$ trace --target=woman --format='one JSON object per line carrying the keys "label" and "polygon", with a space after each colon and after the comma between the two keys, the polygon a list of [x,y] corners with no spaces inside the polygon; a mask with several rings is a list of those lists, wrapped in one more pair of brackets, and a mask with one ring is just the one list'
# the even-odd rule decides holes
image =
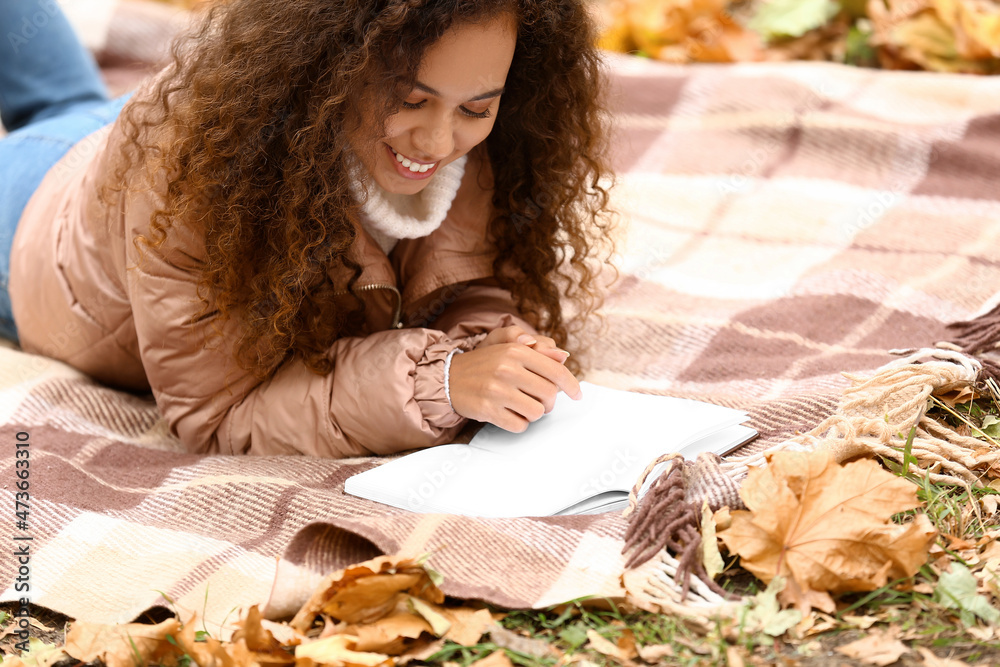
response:
{"label": "woman", "polygon": [[[108,384],[152,393],[172,430],[191,451],[260,454],[303,453],[333,457],[388,453],[449,442],[470,418],[518,432],[550,410],[559,390],[579,399],[580,389],[562,346],[596,304],[597,257],[608,232],[598,88],[599,63],[586,10],[578,0],[237,0],[213,8],[193,35],[175,45],[173,63],[128,103],[115,123],[81,139],[45,173],[21,214],[11,253],[9,289],[14,323],[23,348],[62,359]],[[59,111],[40,122],[6,103],[3,119],[15,118],[7,149],[49,131],[67,132],[59,120],[110,112],[96,84],[68,114]],[[569,323],[560,310],[561,295],[575,302],[578,316]],[[0,19],[17,21],[8,6]]]}

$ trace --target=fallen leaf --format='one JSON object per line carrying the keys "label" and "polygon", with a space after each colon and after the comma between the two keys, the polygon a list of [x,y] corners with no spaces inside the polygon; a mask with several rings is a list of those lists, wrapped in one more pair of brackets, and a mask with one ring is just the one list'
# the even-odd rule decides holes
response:
{"label": "fallen leaf", "polygon": [[945,392],[933,394],[935,398],[939,399],[949,407],[954,408],[959,404],[965,404],[979,398],[979,394],[969,385],[964,385]]}
{"label": "fallen leaf", "polygon": [[605,638],[592,629],[587,629],[587,635],[590,647],[602,654],[618,662],[623,665],[633,665],[633,660],[637,654],[633,646],[631,652],[625,649]]}
{"label": "fallen leaf", "polygon": [[371,623],[366,624],[348,625],[340,634],[357,637],[354,650],[395,655],[406,651],[411,643],[425,633],[432,635],[431,626],[421,617],[410,613],[403,604],[396,611]]}
{"label": "fallen leaf", "polygon": [[493,624],[494,618],[488,609],[473,609],[466,607],[451,608],[443,607],[438,610],[450,621],[451,626],[443,638],[465,646],[475,645],[486,631],[489,626]]}
{"label": "fallen leaf", "polygon": [[702,506],[701,531],[702,560],[708,577],[713,579],[724,570],[725,564],[718,547],[716,532],[716,525],[711,510],[706,499]]}
{"label": "fallen leaf", "polygon": [[865,630],[872,626],[878,620],[876,617],[867,615],[863,616],[845,615],[841,619],[849,624],[862,630]]}
{"label": "fallen leaf", "polygon": [[655,663],[665,658],[674,657],[676,654],[674,649],[671,645],[665,644],[659,645],[650,645],[637,647],[638,656],[644,661],[650,663]]}
{"label": "fallen leaf", "polygon": [[316,663],[337,665],[343,663],[368,667],[374,667],[391,664],[391,658],[387,655],[375,653],[355,651],[356,638],[348,635],[334,635],[326,638],[298,645],[295,649],[295,655],[296,661],[307,658]]}
{"label": "fallen leaf", "polygon": [[803,620],[803,613],[796,609],[781,610],[778,602],[777,595],[786,585],[786,580],[781,577],[775,577],[762,592],[748,598],[745,603],[746,607],[743,618],[745,625],[753,632],[762,632],[773,637],[779,637]]}
{"label": "fallen leaf", "polygon": [[899,640],[894,630],[879,631],[875,630],[861,639],[836,648],[837,652],[852,658],[857,659],[866,664],[882,667],[889,665],[897,661],[904,654],[909,652],[909,648]]}
{"label": "fallen leaf", "polygon": [[415,559],[396,556],[383,556],[341,570],[326,577],[291,621],[290,625],[301,633],[305,633],[318,615],[322,613],[349,623],[368,623],[387,615],[395,609],[398,602],[412,596],[436,603],[443,602],[444,596],[420,561]]}
{"label": "fallen leaf", "polygon": [[480,667],[513,667],[513,664],[502,649],[492,652],[489,656],[470,664]]}
{"label": "fallen leaf", "polygon": [[713,514],[713,519],[715,523],[717,532],[727,529],[731,524],[731,510],[728,506],[724,506]]}
{"label": "fallen leaf", "polygon": [[179,653],[178,648],[167,640],[168,635],[173,636],[177,634],[182,624],[175,618],[170,618],[158,624],[152,625],[135,623],[125,624],[101,624],[82,622],[72,622],[66,636],[64,651],[75,659],[85,663],[101,660],[107,667],[134,667],[137,661],[145,664],[156,661],[168,655],[175,655]]}
{"label": "fallen leaf", "polygon": [[991,494],[981,497],[980,502],[984,513],[987,518],[994,516],[997,512],[1000,501],[999,503],[996,495]]}
{"label": "fallen leaf", "polygon": [[66,660],[68,654],[64,651],[64,647],[59,647],[45,642],[35,637],[29,637],[29,649],[18,656],[4,658],[3,664],[7,667],[7,662],[11,660],[11,667],[17,667],[15,660],[27,667],[48,667]]}
{"label": "fallen leaf", "polygon": [[917,647],[917,650],[923,659],[923,664],[927,667],[969,667],[968,663],[956,659],[944,658],[938,657],[928,649],[921,647]]}
{"label": "fallen leaf", "polygon": [[[283,648],[282,644],[269,629],[265,628],[262,623],[263,619],[256,604],[252,605],[241,620],[238,629],[234,632],[230,641],[234,643],[243,641],[248,650],[255,653],[268,654],[278,661],[294,662],[294,657]],[[301,643],[304,638],[292,629],[295,644]]]}
{"label": "fallen leaf", "polygon": [[812,30],[823,26],[841,10],[839,4],[833,0],[768,0],[760,4],[756,13],[747,26],[760,34],[767,40],[789,37],[799,37]]}
{"label": "fallen leaf", "polygon": [[816,599],[815,593],[875,590],[891,579],[912,576],[926,560],[937,533],[923,513],[904,525],[892,523],[891,517],[898,512],[919,507],[915,485],[889,473],[870,460],[859,460],[842,466],[836,463],[828,450],[808,452],[778,452],[768,456],[765,468],[751,468],[739,492],[749,510],[732,512],[732,526],[718,534],[731,552],[741,555],[741,565],[766,583],[778,575],[788,578],[799,609],[806,613]]}
{"label": "fallen leaf", "polygon": [[450,621],[430,605],[426,602],[416,597],[410,596],[407,601],[409,608],[425,620],[430,625],[432,634],[437,637],[441,637],[450,629],[451,625]]}
{"label": "fallen leaf", "polygon": [[[823,633],[835,628],[839,627],[840,623],[834,618],[821,612],[811,611],[808,615],[804,616],[790,631],[795,638],[799,639]],[[787,610],[790,611],[799,611],[797,610]]]}
{"label": "fallen leaf", "polygon": [[626,52],[640,51],[652,57],[671,62],[732,62],[762,59],[762,40],[756,33],[743,27],[729,12],[729,2],[725,0],[621,0],[611,6],[609,22],[598,43],[601,48]]}
{"label": "fallen leaf", "polygon": [[438,639],[425,643],[418,643],[398,656],[396,659],[396,665],[405,665],[414,660],[421,661],[426,661],[430,656],[444,648],[445,644],[445,639]]}
{"label": "fallen leaf", "polygon": [[49,627],[33,617],[29,617],[29,624],[44,632],[50,632],[56,629],[53,627]]}
{"label": "fallen leaf", "polygon": [[494,623],[487,630],[493,643],[500,647],[505,648],[537,658],[544,658],[552,655],[553,649],[548,643],[542,640],[521,636]]}
{"label": "fallen leaf", "polygon": [[989,74],[998,71],[997,48],[1000,41],[997,37],[996,26],[1000,18],[994,8],[986,9],[989,4],[973,0],[868,0],[868,15],[874,30],[872,43],[879,51],[883,66],[904,69],[916,67],[932,71]]}
{"label": "fallen leaf", "polygon": [[203,641],[197,641],[195,628],[196,614],[185,623],[180,632],[174,638],[183,652],[191,656],[196,665],[208,665],[216,667],[235,667],[235,662],[229,651],[233,649],[230,644],[225,644],[208,635]]}
{"label": "fallen leaf", "polygon": [[726,649],[726,659],[727,667],[744,667],[745,665],[744,657],[746,657],[746,652],[744,648],[730,645]]}
{"label": "fallen leaf", "polygon": [[975,624],[975,615],[992,625],[1000,622],[1000,611],[989,603],[986,597],[977,593],[977,581],[969,569],[957,562],[952,562],[950,571],[941,574],[935,592],[935,600],[946,608],[959,610],[959,616],[964,626],[969,627]]}

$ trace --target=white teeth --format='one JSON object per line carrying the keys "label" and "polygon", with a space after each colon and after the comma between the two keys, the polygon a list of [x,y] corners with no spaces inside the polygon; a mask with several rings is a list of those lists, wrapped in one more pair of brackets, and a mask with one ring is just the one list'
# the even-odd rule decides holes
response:
{"label": "white teeth", "polygon": [[436,163],[426,164],[420,164],[412,161],[400,154],[393,149],[392,150],[398,162],[400,162],[403,167],[415,173],[425,173],[436,165]]}

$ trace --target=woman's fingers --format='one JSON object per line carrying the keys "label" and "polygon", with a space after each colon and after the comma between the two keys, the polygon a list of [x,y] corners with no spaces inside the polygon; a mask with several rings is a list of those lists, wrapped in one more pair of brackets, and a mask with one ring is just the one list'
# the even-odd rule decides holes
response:
{"label": "woman's fingers", "polygon": [[553,338],[526,332],[521,326],[513,325],[508,327],[493,330],[479,346],[485,346],[494,344],[515,343],[526,345],[560,363],[564,363],[569,356],[569,352],[559,349]]}
{"label": "woman's fingers", "polygon": [[563,364],[543,354],[539,353],[532,356],[528,356],[525,361],[525,367],[555,385],[562,391],[575,400],[582,398],[582,394],[578,380],[573,375]]}
{"label": "woman's fingers", "polygon": [[453,358],[449,378],[452,405],[457,414],[480,421],[487,421],[512,432],[522,432],[530,422],[535,421],[552,409],[559,391],[563,391],[572,397],[580,396],[579,383],[561,362],[522,344],[508,344],[480,348]]}
{"label": "woman's fingers", "polygon": [[521,327],[516,325],[498,328],[491,331],[487,336],[479,345],[479,347],[509,343],[517,343],[522,338],[522,344],[528,344],[529,341],[533,341],[535,338]]}
{"label": "woman's fingers", "polygon": [[500,410],[497,416],[497,420],[492,422],[497,426],[510,432],[517,433],[521,433],[526,430],[530,422],[517,413],[509,409],[505,408]]}

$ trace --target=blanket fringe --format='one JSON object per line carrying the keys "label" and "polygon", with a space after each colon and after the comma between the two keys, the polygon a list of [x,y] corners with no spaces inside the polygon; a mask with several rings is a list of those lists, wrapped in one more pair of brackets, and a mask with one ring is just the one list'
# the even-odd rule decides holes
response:
{"label": "blanket fringe", "polygon": [[[956,485],[967,489],[990,471],[1000,474],[1000,449],[973,437],[964,436],[926,416],[929,396],[975,385],[988,375],[988,365],[946,344],[940,347],[896,352],[905,356],[880,368],[869,378],[844,374],[853,384],[845,390],[836,413],[809,431],[756,454],[728,459],[716,465],[715,470],[735,481],[743,478],[751,466],[765,466],[769,455],[777,451],[829,448],[839,463],[862,457],[880,457],[904,465],[904,443],[913,429],[910,472],[936,483]],[[701,534],[696,528],[701,516],[697,507],[686,496],[686,491],[698,483],[698,475],[707,475],[676,455],[667,455],[649,466],[633,490],[626,515],[631,518],[626,537],[626,549],[634,549],[624,579],[629,597],[640,607],[651,608],[657,605],[666,612],[702,618],[729,614],[731,603],[726,603],[728,594],[704,574],[700,550]],[[653,483],[640,504],[636,500],[636,494],[657,464],[666,462],[669,467]],[[1000,327],[1000,306],[996,318]]]}
{"label": "blanket fringe", "polygon": [[[702,561],[702,541],[700,521],[700,505],[687,499],[689,470],[694,466],[678,454],[672,453],[659,457],[647,466],[629,495],[629,506],[625,513],[629,518],[623,553],[632,552],[624,567],[633,568],[645,563],[658,553],[675,553],[679,557],[671,575],[671,580],[680,582],[680,600],[687,599],[692,583],[692,574],[715,594],[725,599],[730,596],[708,576]],[[641,505],[636,498],[649,474],[662,463],[668,467],[657,477],[644,496]]]}
{"label": "blanket fringe", "polygon": [[1000,345],[1000,303],[986,313],[971,320],[950,323],[947,328],[956,332],[951,342],[969,354],[974,354],[997,349]]}

